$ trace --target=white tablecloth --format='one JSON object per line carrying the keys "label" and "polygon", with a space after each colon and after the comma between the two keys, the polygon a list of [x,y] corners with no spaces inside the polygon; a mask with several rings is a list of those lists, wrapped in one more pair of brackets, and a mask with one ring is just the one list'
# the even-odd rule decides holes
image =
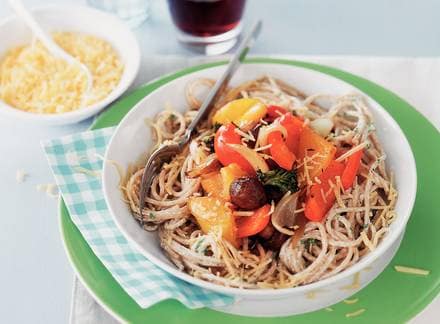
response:
{"label": "white tablecloth", "polygon": [[[332,57],[297,56],[293,58],[332,66],[362,76],[387,88],[398,94],[410,103],[426,116],[440,130],[440,113],[439,109],[440,97],[440,58],[383,58],[361,57]],[[116,323],[91,296],[77,279],[75,279],[72,296],[71,323],[75,324],[96,323]],[[165,73],[171,72],[177,69],[207,61],[207,58],[184,58],[176,56],[143,57],[144,63],[134,86],[142,84]],[[437,297],[435,301],[412,321],[413,324],[424,323],[432,323],[440,317],[440,298]]]}

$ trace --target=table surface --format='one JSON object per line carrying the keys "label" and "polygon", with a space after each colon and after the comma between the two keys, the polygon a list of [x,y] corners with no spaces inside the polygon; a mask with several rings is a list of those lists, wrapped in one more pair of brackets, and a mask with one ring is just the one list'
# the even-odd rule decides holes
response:
{"label": "table surface", "polygon": [[[0,258],[3,262],[0,271],[0,299],[2,319],[5,323],[64,323],[68,322],[73,273],[64,252],[59,233],[57,214],[57,201],[36,190],[36,185],[54,182],[40,146],[40,140],[60,136],[85,130],[90,124],[91,120],[74,125],[59,127],[39,127],[12,122],[0,117],[0,180],[0,194],[3,212],[0,218]],[[254,0],[248,2],[245,21],[261,16],[265,22],[264,32],[252,52],[256,54],[301,54],[397,56],[438,56],[440,52],[440,41],[438,23],[439,1],[433,0],[416,1],[406,0],[356,2],[348,0],[331,1],[317,0],[294,0],[260,1]],[[142,47],[142,55],[195,55],[180,47],[176,40],[167,10],[165,1],[153,0],[151,4],[150,19],[135,31]],[[432,323],[440,314],[439,309],[440,303],[438,299],[415,319],[413,323]],[[15,175],[18,168],[30,173],[27,181],[19,186],[16,182]],[[5,0],[0,0],[0,20],[11,13]],[[46,1],[24,0],[29,7],[43,5]],[[50,3],[66,3],[74,0],[57,0]],[[287,35],[289,40],[282,40]]]}

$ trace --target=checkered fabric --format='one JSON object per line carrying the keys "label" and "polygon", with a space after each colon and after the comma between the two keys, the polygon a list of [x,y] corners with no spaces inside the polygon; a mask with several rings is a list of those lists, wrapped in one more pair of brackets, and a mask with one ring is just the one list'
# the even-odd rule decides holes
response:
{"label": "checkered fabric", "polygon": [[167,299],[176,299],[189,308],[199,308],[207,306],[223,306],[235,302],[232,297],[219,294],[194,286],[172,276],[157,267],[131,246],[118,229],[107,207],[103,194],[100,174],[103,162],[100,156],[104,155],[106,147],[115,128],[106,128],[67,136],[62,138],[42,142],[50,166],[53,172],[57,184],[73,221],[95,254],[101,261],[120,285],[142,308],[146,308],[160,301]]}

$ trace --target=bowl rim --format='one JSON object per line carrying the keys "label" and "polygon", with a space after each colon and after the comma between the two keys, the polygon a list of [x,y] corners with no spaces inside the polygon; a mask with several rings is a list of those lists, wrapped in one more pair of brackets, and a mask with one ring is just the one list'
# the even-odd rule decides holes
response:
{"label": "bowl rim", "polygon": [[[37,6],[30,9],[31,12],[36,14],[48,12],[67,12],[78,11],[87,12],[97,17],[97,21],[105,20],[112,21],[112,25],[114,24],[118,29],[123,30],[132,46],[130,50],[134,56],[134,60],[125,63],[124,70],[121,79],[117,85],[106,97],[92,105],[80,108],[76,110],[55,114],[44,114],[24,111],[13,107],[0,99],[0,104],[1,114],[26,121],[29,121],[41,124],[47,124],[60,125],[78,122],[97,114],[103,109],[122,95],[128,89],[135,79],[139,71],[141,56],[139,43],[131,30],[125,25],[121,19],[116,16],[94,8],[83,5],[64,4],[50,4],[48,5]],[[16,15],[12,14],[0,20],[0,29],[4,28],[4,26],[19,19]],[[125,77],[124,81],[122,77],[127,69],[133,71]],[[110,44],[119,52],[121,47],[115,43]],[[130,69],[126,68],[130,65]]]}
{"label": "bowl rim", "polygon": [[[229,287],[207,281],[194,277],[187,273],[182,271],[171,265],[167,264],[147,251],[134,239],[130,235],[119,222],[115,216],[116,212],[108,198],[109,196],[108,191],[109,187],[106,180],[110,167],[109,163],[103,163],[103,171],[101,175],[103,186],[104,197],[113,219],[118,227],[129,242],[135,246],[138,251],[157,266],[172,275],[196,286],[227,295],[246,297],[279,297],[295,293],[305,293],[322,288],[335,283],[340,280],[354,275],[372,264],[377,258],[381,257],[404,232],[414,206],[417,192],[417,175],[415,158],[408,140],[399,125],[385,108],[363,91],[351,84],[334,76],[304,66],[289,64],[295,61],[291,60],[275,60],[247,61],[242,64],[247,65],[255,64],[262,65],[282,65],[288,68],[294,68],[301,69],[324,75],[327,77],[334,79],[351,87],[374,103],[385,118],[387,123],[394,127],[405,144],[405,149],[409,155],[410,160],[406,162],[411,173],[413,184],[410,190],[411,197],[408,206],[411,206],[403,215],[399,215],[399,218],[403,219],[399,227],[386,234],[374,251],[370,252],[356,263],[345,270],[327,278],[311,283],[299,286],[278,289],[270,288],[249,289]],[[226,65],[226,62],[222,61],[215,65],[211,63],[196,65],[191,68],[201,68],[181,75],[163,84],[143,98],[135,105],[131,108],[118,124],[108,144],[104,157],[104,161],[108,160],[109,149],[116,135],[122,126],[123,122],[138,110],[149,98],[166,85],[184,77],[204,71]]]}

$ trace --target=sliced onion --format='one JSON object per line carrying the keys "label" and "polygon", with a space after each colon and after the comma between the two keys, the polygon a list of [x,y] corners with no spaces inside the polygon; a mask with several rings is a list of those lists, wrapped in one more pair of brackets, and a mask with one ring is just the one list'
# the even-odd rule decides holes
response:
{"label": "sliced onion", "polygon": [[253,150],[243,145],[237,144],[228,144],[228,146],[241,155],[249,162],[255,171],[261,170],[263,172],[268,172],[269,168],[267,164],[264,159],[260,156]]}
{"label": "sliced onion", "polygon": [[299,194],[298,192],[292,194],[289,192],[284,195],[284,196],[278,203],[275,208],[274,212],[271,218],[272,224],[278,231],[284,234],[289,235],[294,235],[294,231],[287,228],[292,228],[295,224],[296,220],[296,216],[295,211],[297,207],[297,203]]}
{"label": "sliced onion", "polygon": [[306,225],[308,221],[304,215],[304,213],[299,213],[296,217],[295,224],[298,228],[295,229],[295,232],[291,239],[291,247],[292,249],[296,248],[297,245],[302,237],[303,237],[305,229],[305,225]]}
{"label": "sliced onion", "polygon": [[331,119],[325,118],[318,118],[310,122],[310,127],[320,135],[324,137],[325,137],[330,133],[334,126],[334,125]]}
{"label": "sliced onion", "polygon": [[278,123],[274,123],[269,126],[262,127],[259,132],[257,140],[257,144],[256,147],[262,147],[267,145],[267,138],[270,133],[276,131],[280,131],[285,139],[286,137],[287,139],[287,132],[286,128]]}
{"label": "sliced onion", "polygon": [[220,163],[216,157],[215,154],[211,154],[211,155],[207,157],[205,161],[188,172],[188,177],[193,178],[195,178],[212,172],[219,171],[222,165]]}

